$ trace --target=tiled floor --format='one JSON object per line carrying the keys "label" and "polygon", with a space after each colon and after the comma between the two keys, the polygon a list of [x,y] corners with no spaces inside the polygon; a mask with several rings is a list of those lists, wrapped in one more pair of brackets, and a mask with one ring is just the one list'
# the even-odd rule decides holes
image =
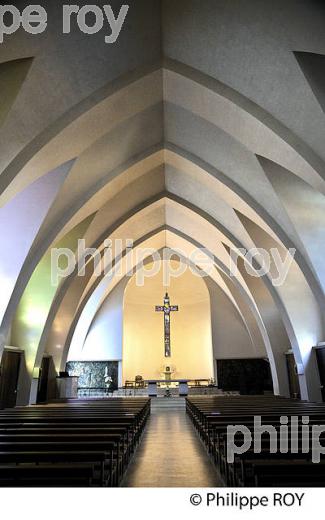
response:
{"label": "tiled floor", "polygon": [[209,487],[222,486],[222,482],[218,477],[217,473],[184,410],[162,410],[154,410],[150,418],[140,444],[127,471],[122,483],[122,487]]}

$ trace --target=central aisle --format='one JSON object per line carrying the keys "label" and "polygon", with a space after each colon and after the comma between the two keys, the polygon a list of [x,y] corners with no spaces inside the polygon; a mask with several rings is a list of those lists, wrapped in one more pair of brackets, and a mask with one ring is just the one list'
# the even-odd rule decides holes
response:
{"label": "central aisle", "polygon": [[122,482],[121,487],[210,487],[223,486],[222,482],[218,476],[215,469],[197,435],[190,421],[185,412],[185,406],[173,407],[173,400],[168,400],[165,406],[156,406],[152,401],[152,412],[139,446]]}

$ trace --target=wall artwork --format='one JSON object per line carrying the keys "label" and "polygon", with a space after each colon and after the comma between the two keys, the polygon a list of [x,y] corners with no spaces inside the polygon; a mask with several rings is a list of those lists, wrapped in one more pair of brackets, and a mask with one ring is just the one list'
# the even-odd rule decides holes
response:
{"label": "wall artwork", "polygon": [[78,376],[79,378],[78,388],[81,389],[108,390],[112,391],[118,388],[118,361],[69,361],[66,365],[66,370],[70,376]]}

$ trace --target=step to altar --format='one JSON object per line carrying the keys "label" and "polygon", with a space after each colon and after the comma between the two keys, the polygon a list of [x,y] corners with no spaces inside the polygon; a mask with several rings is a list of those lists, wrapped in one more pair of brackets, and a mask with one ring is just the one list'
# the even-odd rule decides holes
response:
{"label": "step to altar", "polygon": [[[113,392],[114,397],[129,396],[136,396],[143,397],[148,396],[148,388],[139,388],[135,389],[129,388],[127,389],[119,389]],[[219,395],[223,394],[222,390],[215,387],[204,387],[200,388],[196,387],[194,388],[189,388],[189,392],[188,395]],[[157,398],[166,396],[166,388],[157,387]],[[168,390],[173,398],[179,397],[179,389],[175,387]]]}
{"label": "step to altar", "polygon": [[185,413],[186,406],[185,397],[163,397],[158,396],[158,397],[151,398],[151,413],[155,413],[155,411],[168,410],[177,410],[179,411],[183,410]]}

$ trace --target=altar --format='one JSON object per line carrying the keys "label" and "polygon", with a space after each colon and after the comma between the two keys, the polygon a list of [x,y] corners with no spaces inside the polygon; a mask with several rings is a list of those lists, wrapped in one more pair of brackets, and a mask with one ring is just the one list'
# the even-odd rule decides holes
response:
{"label": "altar", "polygon": [[173,383],[178,383],[179,395],[180,397],[184,397],[188,395],[189,389],[189,382],[202,383],[208,383],[208,379],[201,379],[197,380],[187,379],[157,379],[155,380],[151,379],[144,382],[147,384],[148,392],[148,397],[157,397],[158,393],[158,385],[169,385]]}

